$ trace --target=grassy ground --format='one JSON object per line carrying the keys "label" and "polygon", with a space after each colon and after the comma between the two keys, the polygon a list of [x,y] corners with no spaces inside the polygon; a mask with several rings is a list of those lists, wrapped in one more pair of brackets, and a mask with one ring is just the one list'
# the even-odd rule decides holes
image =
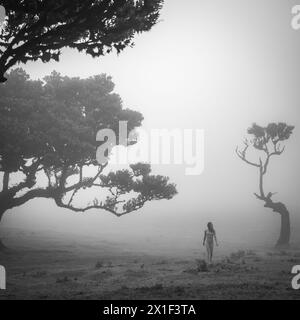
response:
{"label": "grassy ground", "polygon": [[300,264],[300,252],[295,249],[281,251],[246,248],[242,250],[225,249],[219,248],[213,265],[208,267],[203,263],[204,252],[199,253],[195,252],[182,255],[149,254],[139,251],[125,249],[119,244],[102,241],[85,241],[63,240],[56,237],[44,237],[26,233],[18,235],[17,239],[6,239],[6,243],[10,246],[10,250],[0,253],[0,263],[6,267],[7,273],[7,290],[0,291],[0,299],[300,299],[300,290],[296,291],[291,288],[291,269],[293,265]]}

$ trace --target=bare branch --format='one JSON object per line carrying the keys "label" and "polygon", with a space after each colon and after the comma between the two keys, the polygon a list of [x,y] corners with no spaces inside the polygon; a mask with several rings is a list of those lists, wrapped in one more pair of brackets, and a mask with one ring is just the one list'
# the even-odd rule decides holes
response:
{"label": "bare branch", "polygon": [[250,145],[246,145],[246,147],[241,151],[240,151],[237,146],[235,150],[238,157],[242,160],[248,164],[256,167],[260,167],[260,164],[253,162],[247,159],[246,158],[246,152],[249,146]]}
{"label": "bare branch", "polygon": [[[8,179],[6,183],[5,181],[5,187],[2,192],[5,195],[12,197],[18,193],[20,191],[26,188],[31,189],[36,183],[36,176],[37,172],[41,170],[39,167],[40,165],[40,159],[35,160],[30,166],[22,166],[21,170],[26,176],[25,180],[14,186],[10,188],[9,189],[8,181]],[[7,172],[5,175],[4,173],[4,178],[7,177],[7,179],[9,178],[9,174]]]}
{"label": "bare branch", "polygon": [[93,177],[86,179],[81,178],[78,183],[76,183],[68,187],[63,188],[64,192],[68,192],[74,190],[74,189],[78,189],[86,187],[90,187],[93,186],[94,182],[98,179],[100,175],[103,171],[104,169],[107,165],[107,162],[106,164],[98,166],[98,170],[97,174]]}
{"label": "bare branch", "polygon": [[10,209],[15,207],[20,206],[31,200],[35,198],[52,198],[54,195],[54,190],[50,189],[33,189],[35,190],[30,190],[23,195],[19,197],[11,199],[10,198],[7,204],[7,209]]}
{"label": "bare branch", "polygon": [[268,165],[269,165],[270,158],[275,155],[281,155],[283,152],[285,148],[286,147],[281,148],[281,150],[279,149],[279,145],[277,149],[277,147],[274,147],[275,152],[269,153],[264,164],[264,167],[263,174],[266,174]]}
{"label": "bare branch", "polygon": [[95,203],[91,205],[89,205],[85,207],[76,207],[71,204],[70,203],[66,204],[63,202],[62,197],[55,197],[54,199],[57,206],[63,208],[71,210],[75,212],[84,212],[93,209],[104,210],[109,212],[113,214],[118,217],[119,217],[128,213],[129,213],[129,211],[117,212],[118,211],[113,208],[118,204],[124,202],[124,200],[120,201],[117,201],[112,204],[108,205],[103,204],[102,202],[98,204]]}

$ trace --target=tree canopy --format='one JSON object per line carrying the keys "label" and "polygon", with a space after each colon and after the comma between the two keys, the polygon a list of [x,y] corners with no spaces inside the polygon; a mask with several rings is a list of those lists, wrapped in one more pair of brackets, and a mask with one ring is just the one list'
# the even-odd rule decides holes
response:
{"label": "tree canopy", "polygon": [[279,143],[290,138],[294,128],[295,127],[281,122],[279,123],[270,123],[265,127],[260,126],[255,123],[248,129],[248,134],[252,135],[253,139],[253,146],[257,149],[262,150],[266,150],[268,142],[272,142],[273,146],[277,147]]}
{"label": "tree canopy", "polygon": [[115,50],[119,53],[126,47],[133,45],[134,34],[149,31],[157,23],[163,0],[41,0],[0,0],[0,5],[4,5],[7,16],[6,27],[0,33],[0,83],[7,79],[3,76],[10,68],[18,63],[24,63],[39,60],[47,62],[53,59],[58,61],[63,47],[67,47],[76,49],[94,57],[98,57]]}
{"label": "tree canopy", "polygon": [[[149,164],[140,163],[131,165],[129,169],[125,169],[114,172],[107,172],[107,163],[98,164],[96,160],[96,151],[97,147],[96,136],[98,130],[109,128],[114,130],[118,135],[119,121],[127,121],[128,131],[140,126],[144,117],[138,112],[124,108],[120,97],[114,91],[114,85],[110,77],[104,74],[94,76],[86,79],[63,77],[58,73],[54,72],[42,81],[32,81],[23,69],[15,69],[10,72],[8,81],[0,86],[0,168],[3,178],[3,187],[0,193],[0,213],[26,202],[37,197],[54,199],[58,206],[76,211],[85,211],[89,209],[103,209],[119,216],[141,208],[147,201],[163,199],[170,199],[177,193],[175,184],[169,183],[167,176],[151,175],[151,168]],[[83,205],[75,199],[84,189],[91,189],[95,197],[92,201]],[[17,183],[13,183],[12,177],[15,172],[22,174],[22,179]]]}

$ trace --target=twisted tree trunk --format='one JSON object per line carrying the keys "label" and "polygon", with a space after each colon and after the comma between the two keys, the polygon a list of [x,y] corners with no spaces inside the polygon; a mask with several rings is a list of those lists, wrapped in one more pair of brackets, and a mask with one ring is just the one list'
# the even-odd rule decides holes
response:
{"label": "twisted tree trunk", "polygon": [[[2,218],[6,210],[3,206],[2,208],[0,204],[0,224],[2,219]],[[0,237],[0,251],[2,251],[6,249],[6,247],[3,243]]]}
{"label": "twisted tree trunk", "polygon": [[284,212],[283,212],[279,215],[281,215],[281,227],[280,236],[277,242],[276,247],[287,247],[289,246],[290,236],[290,216],[288,211]]}
{"label": "twisted tree trunk", "polygon": [[289,245],[291,232],[290,223],[290,216],[289,212],[284,204],[280,202],[273,202],[271,199],[272,194],[270,192],[267,197],[258,197],[262,200],[266,202],[264,206],[271,209],[275,212],[280,214],[281,221],[280,234],[279,238],[276,244],[276,247],[288,247]]}

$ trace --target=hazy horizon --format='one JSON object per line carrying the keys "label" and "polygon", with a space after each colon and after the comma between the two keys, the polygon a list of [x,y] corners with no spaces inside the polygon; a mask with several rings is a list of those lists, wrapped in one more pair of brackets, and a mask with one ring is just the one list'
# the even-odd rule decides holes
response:
{"label": "hazy horizon", "polygon": [[103,73],[111,75],[116,86],[114,91],[122,97],[124,107],[140,111],[144,116],[143,128],[147,130],[161,128],[170,129],[205,129],[205,166],[202,175],[186,176],[183,165],[156,165],[153,172],[169,176],[171,181],[177,184],[178,194],[173,200],[151,202],[137,212],[118,218],[105,211],[98,212],[94,210],[84,213],[76,213],[59,208],[50,200],[35,200],[5,213],[0,228],[21,228],[33,230],[53,230],[93,236],[112,235],[120,241],[133,237],[142,238],[163,236],[161,241],[189,238],[196,241],[201,238],[208,221],[214,222],[220,241],[233,241],[273,243],[277,240],[279,227],[279,215],[263,207],[263,202],[256,199],[253,193],[258,190],[258,172],[238,159],[234,152],[237,145],[241,145],[248,127],[253,123],[265,125],[271,122],[284,122],[296,126],[292,136],[286,143],[286,151],[279,157],[272,159],[265,185],[267,191],[277,192],[273,199],[284,202],[291,213],[292,241],[300,241],[297,232],[300,228],[300,222],[298,192],[300,188],[299,170],[300,158],[299,146],[300,136],[300,119],[299,115],[300,31],[293,30],[290,25],[292,7],[297,1],[267,0],[263,1],[229,0],[195,0],[179,1],[166,0],[159,23],[149,32],[137,37],[133,48],[128,48],[118,56],[114,54],[95,59],[69,49],[64,49],[59,63],[53,62],[45,64],[39,62],[29,63],[23,67],[33,79],[42,78],[55,70],[64,75],[84,78]]}

